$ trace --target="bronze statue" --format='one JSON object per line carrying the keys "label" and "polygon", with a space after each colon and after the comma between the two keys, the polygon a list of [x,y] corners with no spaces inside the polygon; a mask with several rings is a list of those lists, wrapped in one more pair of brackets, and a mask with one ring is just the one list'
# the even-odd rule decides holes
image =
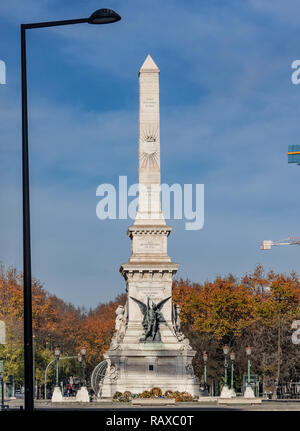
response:
{"label": "bronze statue", "polygon": [[159,330],[159,322],[166,322],[161,311],[163,306],[172,296],[166,298],[157,304],[152,301],[152,305],[150,307],[150,299],[151,298],[147,297],[147,305],[137,299],[132,297],[129,297],[137,303],[144,317],[143,318],[142,324],[144,328],[144,337],[140,339],[140,341],[147,342],[160,342],[161,338]]}

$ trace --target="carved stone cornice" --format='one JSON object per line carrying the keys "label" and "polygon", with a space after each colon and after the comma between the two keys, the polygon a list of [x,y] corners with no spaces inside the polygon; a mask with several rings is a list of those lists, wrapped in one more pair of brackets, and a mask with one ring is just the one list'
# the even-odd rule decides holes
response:
{"label": "carved stone cornice", "polygon": [[153,235],[162,235],[169,236],[170,233],[172,229],[171,227],[166,225],[164,226],[154,226],[156,225],[151,226],[147,225],[143,226],[134,226],[134,225],[129,227],[127,231],[127,235],[132,239],[133,235],[148,235],[146,234]]}
{"label": "carved stone cornice", "polygon": [[180,265],[175,263],[164,263],[156,262],[158,263],[144,264],[134,264],[128,263],[121,265],[119,270],[120,272],[126,280],[132,279],[134,275],[139,275],[138,279],[143,279],[146,274],[156,278],[160,276],[162,279],[167,274],[171,277],[176,274]]}

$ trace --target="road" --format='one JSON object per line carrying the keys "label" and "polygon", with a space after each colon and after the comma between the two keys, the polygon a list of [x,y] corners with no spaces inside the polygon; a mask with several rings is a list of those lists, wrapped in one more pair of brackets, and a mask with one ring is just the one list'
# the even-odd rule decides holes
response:
{"label": "road", "polygon": [[[217,402],[203,402],[199,403],[195,402],[191,403],[176,403],[175,405],[165,406],[142,407],[138,406],[133,406],[129,403],[96,402],[88,403],[71,402],[53,403],[49,400],[38,400],[34,402],[36,411],[63,410],[97,410],[101,411],[105,410],[110,411],[114,411],[118,410],[122,411],[126,410],[135,411],[141,410],[146,411],[154,411],[166,409],[170,411],[196,411],[194,410],[209,411],[289,411],[300,411],[300,400],[264,400],[260,405],[217,405]],[[19,409],[23,407],[24,399],[18,399],[16,400],[8,400],[4,403],[9,406],[10,411],[11,410]]]}

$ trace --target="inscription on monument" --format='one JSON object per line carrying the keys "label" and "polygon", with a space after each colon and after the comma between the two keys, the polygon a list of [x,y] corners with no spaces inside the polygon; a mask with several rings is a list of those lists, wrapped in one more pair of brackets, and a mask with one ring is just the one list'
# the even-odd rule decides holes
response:
{"label": "inscription on monument", "polygon": [[146,109],[150,108],[152,110],[155,108],[156,104],[156,103],[153,97],[145,97],[144,100],[143,104],[143,108],[147,108]]}
{"label": "inscription on monument", "polygon": [[160,248],[160,243],[159,241],[155,242],[150,240],[146,241],[144,241],[139,243],[139,249],[141,249],[141,251],[146,250],[156,250]]}
{"label": "inscription on monument", "polygon": [[152,288],[146,287],[138,287],[139,297],[144,300],[145,299],[148,297],[151,299],[160,299],[165,295],[164,292],[165,289],[161,287],[157,288],[151,287]]}

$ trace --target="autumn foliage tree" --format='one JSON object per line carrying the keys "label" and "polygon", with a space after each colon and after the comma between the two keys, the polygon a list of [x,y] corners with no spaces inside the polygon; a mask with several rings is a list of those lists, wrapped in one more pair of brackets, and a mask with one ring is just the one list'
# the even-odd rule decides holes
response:
{"label": "autumn foliage tree", "polygon": [[[231,349],[236,355],[235,368],[236,384],[240,385],[241,379],[247,368],[245,349],[248,344],[253,347],[252,364],[252,372],[260,376],[265,390],[274,390],[274,381],[299,380],[299,346],[292,343],[291,337],[292,333],[291,324],[300,317],[300,283],[296,274],[284,275],[271,271],[266,274],[261,266],[257,266],[254,271],[239,279],[230,274],[224,277],[217,277],[213,282],[193,283],[189,280],[178,280],[173,282],[173,301],[181,307],[182,330],[189,339],[196,353],[194,360],[194,369],[199,378],[203,380],[203,351],[208,352],[208,378],[210,383],[220,381],[224,372],[224,357],[222,349],[224,344],[229,344]],[[93,369],[103,358],[103,354],[109,347],[115,326],[115,310],[119,304],[125,305],[126,294],[119,295],[114,301],[103,303],[88,311],[66,302],[54,295],[49,294],[38,280],[33,280],[33,324],[35,359],[35,374],[39,382],[43,380],[45,367],[53,357],[54,347],[59,345],[64,356],[74,356],[85,346],[87,353],[87,374],[90,375]],[[13,268],[0,267],[0,319],[6,321],[7,331],[7,345],[2,347],[2,353],[5,359],[5,375],[13,374],[17,382],[23,382],[23,300],[22,275]],[[69,376],[79,371],[74,362],[64,362],[61,370],[62,376]],[[54,378],[54,368],[49,374],[50,380]]]}
{"label": "autumn foliage tree", "polygon": [[173,299],[181,306],[181,317],[183,324],[183,331],[190,339],[193,347],[197,352],[194,362],[195,370],[201,378],[203,371],[203,364],[202,355],[205,350],[209,356],[209,368],[208,373],[211,380],[220,379],[223,373],[224,361],[222,346],[227,343],[236,354],[236,373],[241,376],[247,369],[245,350],[247,345],[251,345],[253,349],[252,361],[253,365],[252,371],[260,375],[263,381],[264,388],[274,390],[274,381],[286,381],[298,378],[299,348],[291,341],[291,322],[300,317],[300,286],[298,277],[293,273],[288,276],[281,274],[276,274],[271,270],[267,275],[260,265],[252,273],[246,274],[240,281],[231,275],[224,277],[217,277],[214,282],[206,282],[202,284],[197,284],[181,280],[173,282]]}
{"label": "autumn foliage tree", "polygon": [[83,345],[87,346],[87,358],[90,370],[100,362],[103,358],[103,353],[108,350],[115,327],[115,311],[118,305],[120,304],[124,305],[126,300],[126,295],[124,294],[119,296],[113,301],[112,301],[107,304],[101,304],[87,314],[81,325],[79,335],[79,345]]}
{"label": "autumn foliage tree", "polygon": [[[87,363],[89,372],[99,362],[103,359],[103,353],[108,347],[114,330],[115,310],[120,302],[124,302],[124,294],[107,304],[102,304],[87,313],[85,309],[76,307],[47,292],[39,281],[33,279],[32,288],[33,332],[34,336],[35,374],[38,380],[43,381],[46,366],[53,358],[53,351],[56,346],[60,346],[62,356],[76,356],[83,346],[87,351]],[[23,364],[24,360],[23,345],[23,298],[22,275],[13,268],[6,269],[2,266],[0,270],[0,320],[5,320],[7,331],[7,345],[2,347],[2,353],[5,360],[5,376],[13,374],[17,383],[21,383],[23,379]],[[63,378],[63,373],[76,374],[79,365],[71,361],[62,363],[61,372]],[[54,379],[54,368],[49,370],[49,377]]]}

